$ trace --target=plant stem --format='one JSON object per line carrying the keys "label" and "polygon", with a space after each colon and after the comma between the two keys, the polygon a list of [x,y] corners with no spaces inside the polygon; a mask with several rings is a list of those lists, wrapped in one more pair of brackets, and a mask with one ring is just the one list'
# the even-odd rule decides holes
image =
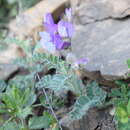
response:
{"label": "plant stem", "polygon": [[22,124],[22,127],[26,130],[28,130],[27,123],[26,125],[25,119],[20,119]]}
{"label": "plant stem", "polygon": [[[49,99],[46,92],[44,88],[43,87],[43,92],[45,96],[46,100],[48,103],[51,111],[57,122],[59,126],[60,130],[62,130],[62,128],[59,122],[59,120],[58,120],[56,115],[53,109]],[[39,82],[41,80],[38,74],[37,75]]]}
{"label": "plant stem", "polygon": [[9,118],[3,125],[4,126],[5,125],[13,119],[14,117],[13,116]]}
{"label": "plant stem", "polygon": [[43,106],[42,104],[34,104],[36,105],[32,105],[32,107],[36,107]]}
{"label": "plant stem", "polygon": [[22,12],[22,2],[19,0],[18,3],[18,14],[20,15]]}

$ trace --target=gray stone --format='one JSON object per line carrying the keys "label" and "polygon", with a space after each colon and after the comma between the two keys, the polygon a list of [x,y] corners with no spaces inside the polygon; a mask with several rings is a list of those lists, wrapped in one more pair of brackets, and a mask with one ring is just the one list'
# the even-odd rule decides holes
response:
{"label": "gray stone", "polygon": [[10,76],[11,75],[16,72],[18,71],[18,66],[10,64],[0,64],[0,80],[7,80]]}
{"label": "gray stone", "polygon": [[43,20],[43,16],[48,12],[53,14],[56,21],[59,17],[59,14],[60,16],[63,12],[65,8],[65,4],[69,3],[67,1],[69,0],[41,0],[41,1],[31,8],[17,16],[17,18],[10,22],[9,27],[10,33],[9,31],[9,36],[17,37],[18,38],[23,40],[24,39],[30,39],[30,38],[34,40],[34,44],[38,38],[37,34],[38,32],[43,30],[43,24],[42,26]]}
{"label": "gray stone", "polygon": [[[110,76],[113,76],[115,80],[116,79],[124,78],[125,74],[128,73],[128,68],[126,62],[126,60],[130,58],[130,21],[129,17],[125,17],[129,15],[129,11],[130,1],[126,0],[119,0],[118,3],[114,1],[110,0],[99,0],[95,1],[91,0],[91,3],[89,0],[83,5],[85,10],[87,11],[80,10],[79,9],[79,13],[80,15],[80,11],[84,14],[79,17],[79,19],[84,19],[84,23],[83,22],[84,25],[80,24],[75,26],[75,34],[73,38],[72,39],[72,49],[74,54],[79,58],[87,57],[89,60],[88,64],[85,67],[89,72],[100,71],[102,75],[104,75],[105,78],[109,77],[109,79],[113,78]],[[92,12],[91,13],[91,16],[93,13],[93,18],[94,20],[89,23],[88,22],[89,20],[88,13]],[[90,6],[91,11],[90,12],[87,12],[88,6],[88,4],[92,6]],[[121,18],[119,19],[115,19],[116,17]],[[113,5],[113,9],[111,6]],[[88,24],[84,24],[86,21],[86,23]],[[115,6],[116,9],[114,9]],[[97,11],[95,9],[96,7]],[[123,14],[125,15],[120,15]]]}
{"label": "gray stone", "polygon": [[71,0],[72,7],[74,12],[75,13],[73,14],[77,16],[76,20],[82,24],[90,23],[95,21],[111,18],[119,19],[127,16],[130,14],[130,0]]}
{"label": "gray stone", "polygon": [[85,57],[89,58],[89,61],[86,67],[89,71],[95,71],[100,70],[103,75],[123,76],[124,74],[128,72],[126,61],[130,56],[129,52],[130,50],[130,19],[128,20],[121,21],[115,20],[108,20],[100,22],[93,23],[88,25],[77,28],[75,35],[73,38],[73,43],[72,47],[73,51],[79,59],[80,58]]}
{"label": "gray stone", "polygon": [[99,130],[97,129],[102,130],[115,130],[115,122],[113,121],[113,117],[109,115],[109,109],[99,110],[95,108],[91,108],[82,119],[78,120],[71,121],[73,120],[68,116],[66,116],[61,119],[60,122],[62,124],[63,128],[63,130]]}

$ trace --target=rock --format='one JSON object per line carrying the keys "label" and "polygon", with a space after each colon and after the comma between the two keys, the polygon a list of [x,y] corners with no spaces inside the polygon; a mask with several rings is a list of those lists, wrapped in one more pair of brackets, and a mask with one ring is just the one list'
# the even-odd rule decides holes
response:
{"label": "rock", "polygon": [[66,116],[62,119],[61,119],[60,123],[62,124],[63,128],[63,130],[99,130],[97,129],[102,130],[115,130],[115,124],[113,120],[113,117],[109,115],[109,109],[105,110],[100,110],[102,111],[95,109],[97,108],[91,108],[83,118],[79,120],[75,120],[73,121],[67,116]]}
{"label": "rock", "polygon": [[12,62],[12,60],[16,59],[16,58],[24,56],[23,55],[23,54],[21,50],[17,45],[13,44],[9,44],[7,49],[4,50],[0,52],[0,63],[4,63],[7,64]]}
{"label": "rock", "polygon": [[[84,21],[84,23],[81,22],[78,26],[75,22],[75,34],[73,38],[72,39],[72,49],[74,54],[79,58],[87,57],[89,60],[88,64],[84,68],[90,72],[100,71],[103,76],[107,79],[112,80],[124,78],[126,73],[128,72],[127,63],[126,65],[126,60],[130,58],[129,52],[130,48],[130,35],[129,37],[130,31],[130,19],[125,17],[129,15],[129,13],[130,1],[126,0],[119,0],[118,2],[110,0],[99,0],[95,1],[91,0],[91,1],[87,0],[85,4],[81,3],[80,7],[83,7],[84,11],[83,10],[79,10],[79,14],[82,13],[79,17],[75,17],[75,19],[80,19],[80,21]],[[89,20],[88,14],[93,14],[93,21]],[[76,10],[73,6],[73,9],[76,13]],[[87,12],[89,6],[90,12],[88,10]],[[121,4],[123,6],[118,6]],[[96,11],[94,10],[97,9]]]}
{"label": "rock", "polygon": [[0,80],[6,80],[14,73],[18,71],[18,67],[14,65],[10,64],[0,64]]}
{"label": "rock", "polygon": [[56,21],[56,19],[58,19],[61,14],[62,12],[63,14],[65,7],[65,3],[66,5],[68,0],[42,0],[42,1],[38,3],[38,4],[31,8],[26,11],[18,16],[17,17],[16,19],[12,21],[9,25],[10,33],[9,35],[19,37],[17,38],[23,39],[32,38],[36,40],[37,33],[42,30],[43,30],[43,26],[42,24],[43,20],[43,16],[47,13],[52,13]]}
{"label": "rock", "polygon": [[[37,41],[39,38],[38,33],[43,30],[43,24],[42,26],[43,17],[45,14],[45,13],[49,12],[53,14],[55,20],[57,20],[61,14],[64,10],[68,0],[42,0],[42,1],[38,3],[38,4],[24,12],[18,16],[14,20],[10,22],[9,27],[9,34],[8,36],[12,38],[12,37],[16,37],[21,40],[29,39],[30,41],[29,43],[31,47],[31,44],[37,43]],[[25,54],[21,51],[19,51],[20,49],[18,46],[14,45],[9,45],[8,49],[5,51],[0,52],[0,63],[9,63],[14,59],[15,59],[20,56],[22,56]]]}
{"label": "rock", "polygon": [[77,21],[81,23],[82,24],[90,23],[92,22],[101,20],[111,18],[119,19],[127,16],[130,15],[130,1],[128,0],[120,0],[116,1],[112,0],[82,0],[83,1],[79,0],[71,0],[72,7],[74,11],[74,15],[78,16],[77,17]]}

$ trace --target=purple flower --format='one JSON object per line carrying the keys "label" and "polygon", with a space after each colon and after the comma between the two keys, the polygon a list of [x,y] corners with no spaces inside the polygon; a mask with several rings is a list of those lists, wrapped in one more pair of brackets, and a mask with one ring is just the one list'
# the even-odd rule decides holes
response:
{"label": "purple flower", "polygon": [[48,51],[53,53],[57,50],[61,50],[66,48],[70,46],[71,44],[68,42],[63,42],[63,41],[60,35],[56,34],[52,34],[47,32],[40,32],[39,34],[41,38],[40,43],[44,49],[46,49]]}
{"label": "purple flower", "polygon": [[62,47],[60,48],[65,49],[71,46],[71,43],[69,42],[63,42]]}
{"label": "purple flower", "polygon": [[71,44],[70,42],[57,42],[56,45],[56,49],[58,50],[62,50],[67,48],[72,45]]}
{"label": "purple flower", "polygon": [[66,8],[65,11],[66,16],[69,22],[72,20],[72,10],[73,9],[69,8],[70,9]]}
{"label": "purple flower", "polygon": [[55,44],[53,42],[53,36],[49,33],[45,32],[41,32],[39,33],[41,37],[40,43],[43,48],[48,51],[52,53],[54,53],[56,50]]}
{"label": "purple flower", "polygon": [[67,22],[61,20],[60,22],[59,20],[58,27],[58,32],[61,37],[72,37],[74,30],[73,25],[71,23]]}
{"label": "purple flower", "polygon": [[44,18],[44,25],[48,32],[53,33],[53,34],[57,32],[57,25],[55,24],[51,14],[49,13],[47,13]]}
{"label": "purple flower", "polygon": [[51,13],[47,13],[44,17],[44,23],[50,24],[48,25],[54,24],[54,21],[52,17]]}
{"label": "purple flower", "polygon": [[63,41],[61,37],[59,37],[61,36],[57,34],[53,36],[53,41],[55,45],[57,50],[61,50],[62,48]]}
{"label": "purple flower", "polygon": [[57,34],[52,37],[54,38],[53,41],[55,45],[57,50],[62,50],[69,47],[71,44],[68,42],[63,42],[63,40],[60,35]]}
{"label": "purple flower", "polygon": [[44,22],[44,27],[45,27],[47,31],[53,34],[56,34],[57,32],[57,25],[55,24],[50,24],[52,25],[45,23]]}
{"label": "purple flower", "polygon": [[[43,23],[45,28],[47,32],[40,32],[39,34],[41,38],[40,43],[44,49],[52,53],[53,53],[57,50],[60,50],[68,48],[68,47],[72,45],[71,44],[70,42],[64,42],[63,39],[65,37],[71,38],[73,34],[74,30],[73,26],[70,22],[66,22],[62,20],[57,24],[55,24],[52,16],[50,13],[47,13],[44,18],[44,23]],[[66,9],[66,15],[69,21],[70,19],[71,21],[71,9]]]}
{"label": "purple flower", "polygon": [[87,64],[88,60],[87,58],[82,58],[78,60],[74,63],[78,65],[83,64],[83,65]]}
{"label": "purple flower", "polygon": [[52,35],[50,33],[46,32],[39,32],[40,37],[43,39],[45,40],[43,41],[52,41]]}

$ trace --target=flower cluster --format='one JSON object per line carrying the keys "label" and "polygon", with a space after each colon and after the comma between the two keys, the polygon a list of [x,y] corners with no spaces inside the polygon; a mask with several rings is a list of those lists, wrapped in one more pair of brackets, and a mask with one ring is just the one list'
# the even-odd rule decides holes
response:
{"label": "flower cluster", "polygon": [[52,15],[49,13],[46,14],[44,18],[44,22],[43,24],[45,28],[46,31],[42,32],[40,32],[40,36],[41,38],[40,43],[42,47],[46,50],[51,53],[53,53],[57,50],[62,50],[70,46],[71,44],[71,42],[69,41],[65,41],[65,39],[70,39],[72,36],[74,32],[74,28],[72,23],[71,22],[72,18],[71,7],[70,9],[66,9],[65,12],[66,18],[67,16],[67,21],[61,20],[56,24],[54,22]]}

